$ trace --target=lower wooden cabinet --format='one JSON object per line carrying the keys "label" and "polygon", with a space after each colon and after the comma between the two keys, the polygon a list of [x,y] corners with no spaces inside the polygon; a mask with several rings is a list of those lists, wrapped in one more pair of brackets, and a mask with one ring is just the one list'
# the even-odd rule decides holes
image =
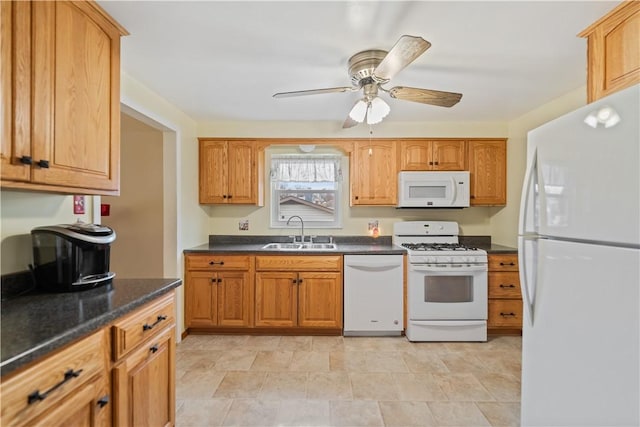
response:
{"label": "lower wooden cabinet", "polygon": [[111,412],[108,372],[108,344],[106,330],[102,330],[67,347],[25,370],[3,379],[0,386],[2,412],[0,424],[8,426],[30,426],[34,425],[53,426],[61,425],[110,426]]}
{"label": "lower wooden cabinet", "polygon": [[242,255],[211,255],[186,255],[185,260],[185,294],[186,308],[185,312],[186,328],[193,330],[200,328],[233,327],[250,327],[253,323],[253,257]]}
{"label": "lower wooden cabinet", "polygon": [[342,256],[256,256],[255,324],[256,328],[262,327],[291,328],[317,328],[332,329],[338,332],[342,330]]}
{"label": "lower wooden cabinet", "polygon": [[522,324],[523,308],[520,285],[518,266],[518,254],[489,254],[488,291],[488,329],[497,332],[509,330],[518,331],[522,331]]}
{"label": "lower wooden cabinet", "polygon": [[112,325],[113,351],[112,385],[114,398],[113,409],[114,426],[170,426],[175,424],[175,298],[172,292],[149,303],[132,313],[118,320]]}
{"label": "lower wooden cabinet", "polygon": [[175,424],[175,329],[172,325],[159,335],[147,341],[118,364],[113,370],[113,389],[115,398],[114,405],[114,424],[121,426],[170,426]]}
{"label": "lower wooden cabinet", "polygon": [[1,426],[105,426],[173,426],[175,421],[175,295],[173,291],[147,304],[87,337],[73,343],[23,370],[4,376],[0,384]]}
{"label": "lower wooden cabinet", "polygon": [[96,376],[93,380],[75,390],[71,395],[64,399],[50,411],[46,413],[41,417],[28,424],[32,425],[52,427],[83,426],[109,426],[111,418],[110,412],[111,408],[109,404],[109,385],[107,380],[102,376]]}

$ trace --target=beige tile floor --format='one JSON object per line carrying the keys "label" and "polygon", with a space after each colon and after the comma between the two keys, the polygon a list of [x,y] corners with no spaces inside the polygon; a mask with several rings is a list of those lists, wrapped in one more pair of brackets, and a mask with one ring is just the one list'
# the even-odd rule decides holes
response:
{"label": "beige tile floor", "polygon": [[176,426],[487,426],[515,426],[519,425],[520,397],[521,337],[491,337],[487,343],[410,343],[403,337],[343,337],[190,335],[177,346],[176,399]]}

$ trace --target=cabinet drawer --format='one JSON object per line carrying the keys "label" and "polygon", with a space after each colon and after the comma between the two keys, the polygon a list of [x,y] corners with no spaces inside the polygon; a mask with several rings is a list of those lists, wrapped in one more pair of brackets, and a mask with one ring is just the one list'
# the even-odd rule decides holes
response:
{"label": "cabinet drawer", "polygon": [[107,336],[104,329],[69,346],[18,374],[7,379],[3,378],[0,388],[1,400],[1,413],[0,424],[8,426],[30,424],[33,418],[57,406],[69,395],[76,392],[89,380],[96,377],[107,375]]}
{"label": "cabinet drawer", "polygon": [[186,257],[186,270],[250,270],[250,256],[246,256],[240,255],[236,256],[232,255],[220,255],[209,254],[205,255],[190,255]]}
{"label": "cabinet drawer", "polygon": [[489,298],[497,298],[520,299],[521,297],[519,274],[518,272],[488,272],[488,292]]}
{"label": "cabinet drawer", "polygon": [[152,302],[131,314],[114,323],[112,327],[113,341],[113,357],[116,361],[129,352],[142,342],[156,335],[170,325],[175,325],[175,312],[174,293],[171,292],[157,300]]}
{"label": "cabinet drawer", "polygon": [[274,271],[340,271],[342,264],[342,256],[338,255],[332,256],[316,256],[313,255],[309,256],[256,256],[256,270],[265,271],[273,270]]}
{"label": "cabinet drawer", "polygon": [[522,317],[523,309],[521,300],[489,300],[488,307],[488,327],[505,327],[522,328]]}
{"label": "cabinet drawer", "polygon": [[503,254],[497,255],[493,254],[488,256],[488,267],[489,271],[518,271],[518,254]]}

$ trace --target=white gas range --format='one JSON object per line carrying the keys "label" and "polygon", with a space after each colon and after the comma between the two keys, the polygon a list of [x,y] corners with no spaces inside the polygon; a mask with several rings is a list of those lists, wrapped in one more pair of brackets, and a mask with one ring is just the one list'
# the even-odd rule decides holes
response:
{"label": "white gas range", "polygon": [[411,341],[487,341],[487,254],[484,250],[460,245],[458,240],[459,230],[457,222],[433,221],[408,221],[394,223],[393,244],[407,248],[409,261],[407,288],[408,318],[406,336]]}

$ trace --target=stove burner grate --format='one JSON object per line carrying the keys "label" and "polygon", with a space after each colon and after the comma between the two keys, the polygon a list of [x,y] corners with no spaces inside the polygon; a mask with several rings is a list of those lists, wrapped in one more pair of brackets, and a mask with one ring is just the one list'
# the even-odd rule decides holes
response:
{"label": "stove burner grate", "polygon": [[419,251],[475,251],[479,249],[471,247],[456,243],[404,243],[400,245],[410,250]]}

